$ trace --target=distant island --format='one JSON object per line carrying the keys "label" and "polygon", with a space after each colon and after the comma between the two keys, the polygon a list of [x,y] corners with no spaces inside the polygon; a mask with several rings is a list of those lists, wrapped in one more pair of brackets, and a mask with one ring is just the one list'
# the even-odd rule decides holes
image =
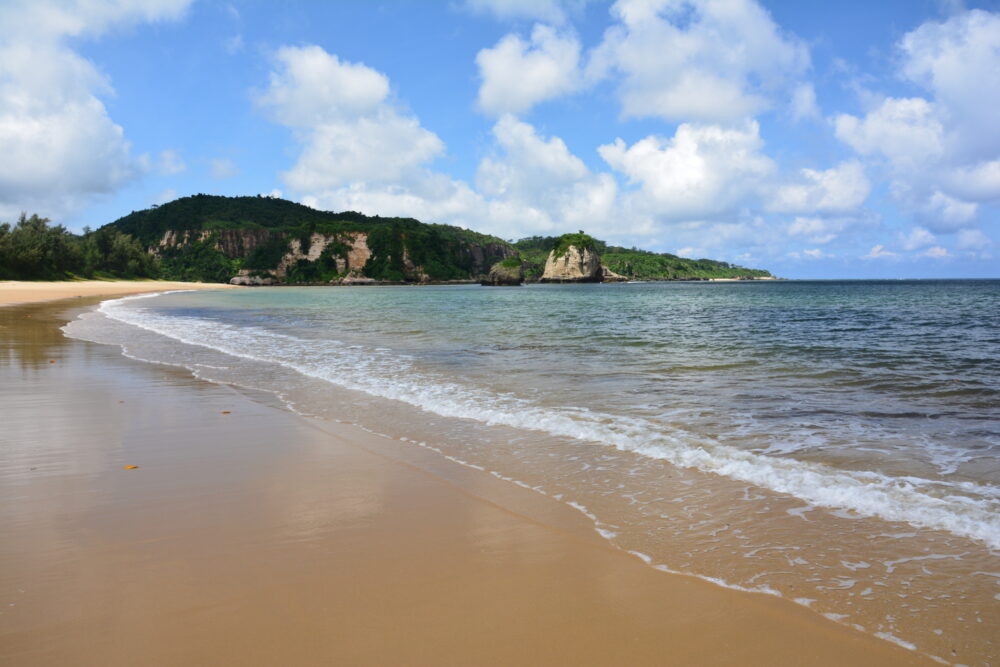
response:
{"label": "distant island", "polygon": [[[287,200],[263,196],[228,197],[199,194],[131,213],[94,231],[76,235],[37,216],[23,217],[14,225],[0,224],[0,279],[58,279],[80,277],[151,277],[171,280],[266,285],[305,285],[416,284],[462,282],[490,283],[491,275],[507,281],[596,282],[604,280],[647,280],[774,279],[767,270],[745,268],[709,259],[692,260],[669,254],[611,246],[582,232],[554,237],[533,236],[514,242],[453,226],[424,223],[411,218],[370,216],[350,211],[338,213],[317,210]],[[558,256],[567,267],[566,279],[545,279],[547,261]]]}

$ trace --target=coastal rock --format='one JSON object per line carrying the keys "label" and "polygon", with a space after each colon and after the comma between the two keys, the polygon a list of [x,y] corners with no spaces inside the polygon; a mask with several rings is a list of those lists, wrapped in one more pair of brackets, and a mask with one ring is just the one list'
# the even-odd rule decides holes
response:
{"label": "coastal rock", "polygon": [[509,260],[504,260],[493,265],[488,275],[481,281],[481,285],[486,286],[520,286],[524,281],[525,276],[523,264],[519,261],[513,266],[504,266]]}
{"label": "coastal rock", "polygon": [[238,274],[229,281],[232,285],[255,286],[275,285],[276,281],[273,276],[260,275],[260,272],[253,272],[247,269],[243,269]]}
{"label": "coastal rock", "polygon": [[375,279],[364,276],[359,272],[352,271],[339,282],[340,285],[350,286],[351,285],[374,285],[378,283]]}
{"label": "coastal rock", "polygon": [[602,282],[627,282],[628,278],[614,272],[607,267],[603,265],[601,266],[602,278]]}
{"label": "coastal rock", "polygon": [[579,283],[590,282],[601,282],[603,275],[599,256],[595,251],[570,245],[562,255],[557,257],[554,251],[550,252],[540,282],[575,282]]}

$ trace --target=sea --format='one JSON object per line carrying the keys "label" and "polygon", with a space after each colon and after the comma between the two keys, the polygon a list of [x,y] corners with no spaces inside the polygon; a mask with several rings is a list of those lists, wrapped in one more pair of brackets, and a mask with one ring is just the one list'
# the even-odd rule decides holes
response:
{"label": "sea", "polygon": [[272,392],[290,409],[318,418],[350,423],[393,438],[401,448],[419,447],[565,503],[586,515],[603,538],[659,570],[696,576],[721,586],[784,598],[824,616],[951,664],[1000,665],[1000,280],[904,281],[764,281],[541,285],[501,288],[470,286],[300,287],[170,293],[110,300],[64,327],[68,336],[120,346],[127,357],[184,367],[205,380]]}

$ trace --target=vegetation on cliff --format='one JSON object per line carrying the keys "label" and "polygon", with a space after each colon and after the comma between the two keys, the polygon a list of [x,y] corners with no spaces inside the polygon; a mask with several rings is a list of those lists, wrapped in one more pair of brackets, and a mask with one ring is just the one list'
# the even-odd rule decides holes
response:
{"label": "vegetation on cliff", "polygon": [[74,278],[142,278],[158,277],[157,260],[146,252],[140,243],[130,236],[114,229],[86,230],[82,236],[73,234],[60,225],[50,226],[49,219],[22,214],[16,224],[0,223],[0,279],[15,280],[58,280]]}
{"label": "vegetation on cliff", "polygon": [[522,239],[513,244],[520,254],[526,265],[525,273],[528,280],[537,280],[543,273],[546,260],[552,251],[556,251],[556,256],[562,256],[571,244],[594,251],[600,255],[602,264],[614,272],[632,280],[682,280],[720,278],[759,278],[772,277],[768,270],[746,268],[710,259],[689,259],[670,254],[613,246],[580,232],[556,237],[535,236]]}

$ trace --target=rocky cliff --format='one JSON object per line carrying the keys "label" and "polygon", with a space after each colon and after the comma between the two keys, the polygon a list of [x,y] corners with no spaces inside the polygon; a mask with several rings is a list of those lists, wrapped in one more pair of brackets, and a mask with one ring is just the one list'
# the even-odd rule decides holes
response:
{"label": "rocky cliff", "polygon": [[547,260],[540,282],[571,283],[601,282],[603,275],[600,259],[596,251],[571,245],[563,250],[562,254],[558,254],[558,249],[551,251]]}

